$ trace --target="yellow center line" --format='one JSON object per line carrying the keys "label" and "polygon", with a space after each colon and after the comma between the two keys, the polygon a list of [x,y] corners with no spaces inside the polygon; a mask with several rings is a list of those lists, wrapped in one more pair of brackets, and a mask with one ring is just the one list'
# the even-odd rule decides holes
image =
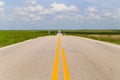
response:
{"label": "yellow center line", "polygon": [[67,62],[65,54],[65,51],[63,47],[62,50],[62,58],[64,71],[64,80],[70,80],[70,75],[69,74]]}
{"label": "yellow center line", "polygon": [[53,72],[52,76],[52,80],[58,80],[58,70],[59,66],[58,68],[59,64],[58,66],[59,59],[60,49],[60,35],[58,35],[58,40],[57,44],[56,53],[55,59]]}

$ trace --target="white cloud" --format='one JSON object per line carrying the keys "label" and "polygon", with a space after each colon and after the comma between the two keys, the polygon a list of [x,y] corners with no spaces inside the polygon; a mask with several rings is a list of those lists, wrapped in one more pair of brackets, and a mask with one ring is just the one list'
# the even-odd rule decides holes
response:
{"label": "white cloud", "polygon": [[95,7],[89,7],[87,8],[88,12],[89,13],[84,14],[78,13],[80,14],[75,13],[74,15],[68,15],[70,14],[66,15],[68,14],[64,15],[65,14],[57,16],[58,19],[75,19],[88,20],[98,20],[99,21],[112,19],[115,20],[120,20],[120,8],[117,8],[113,10],[112,8],[112,10],[108,9],[110,10],[106,9],[98,9]]}
{"label": "white cloud", "polygon": [[37,3],[37,1],[35,0],[25,0],[25,3],[28,5],[36,5]]}
{"label": "white cloud", "polygon": [[88,20],[88,17],[84,15],[76,14],[70,14],[62,15],[63,14],[59,15],[55,18],[59,19],[63,19],[63,20],[65,19],[72,20],[70,19],[75,20]]}
{"label": "white cloud", "polygon": [[19,15],[21,20],[32,21],[40,21],[42,19],[40,15],[38,14],[41,13],[44,9],[44,7],[38,4],[34,5],[26,5],[22,7],[15,8],[13,12],[14,12],[14,16],[15,14],[18,18],[19,17]]}
{"label": "white cloud", "polygon": [[88,11],[91,12],[97,12],[98,10],[94,7],[88,7]]}
{"label": "white cloud", "polygon": [[0,12],[3,12],[5,10],[4,7],[5,3],[2,1],[0,1]]}
{"label": "white cloud", "polygon": [[[36,9],[30,7],[28,8],[16,8],[14,11],[14,16],[15,14],[17,18],[13,18],[16,20],[17,19],[20,20],[31,21],[35,22],[33,21],[40,21],[42,19],[41,16],[35,13]],[[19,18],[18,19],[18,17],[19,17]]]}
{"label": "white cloud", "polygon": [[6,4],[4,2],[0,0],[0,20],[3,20],[4,21],[6,16],[4,12],[5,12],[4,5]]}
{"label": "white cloud", "polygon": [[95,17],[97,20],[101,20],[103,18],[101,16],[97,15]]}
{"label": "white cloud", "polygon": [[67,6],[67,5],[60,3],[62,4],[56,3],[52,3],[50,6],[50,8],[45,8],[47,9],[43,8],[45,9],[40,13],[43,14],[53,14],[60,13],[64,13],[69,12],[67,13],[71,12],[75,12],[78,11],[78,8],[74,5]]}
{"label": "white cloud", "polygon": [[117,9],[111,10],[103,10],[99,11],[99,15],[100,15],[107,19],[108,18],[116,19],[120,19],[120,9],[118,7]]}
{"label": "white cloud", "polygon": [[95,14],[91,13],[89,13],[88,16],[93,17],[95,17]]}
{"label": "white cloud", "polygon": [[[91,20],[91,19],[94,19],[94,20],[102,20],[103,18],[102,17],[103,15],[101,17],[101,14],[102,13],[101,10],[99,10],[96,7],[88,7],[87,11],[88,10],[88,14],[86,16],[87,18],[86,19]],[[92,1],[92,0],[91,0]],[[93,0],[94,1],[94,0]]]}
{"label": "white cloud", "polygon": [[62,4],[52,3],[49,8],[43,8],[45,7],[39,4],[33,5],[27,5],[23,7],[19,8],[15,8],[19,10],[16,11],[19,12],[23,14],[24,13],[28,13],[33,12],[37,14],[43,14],[41,15],[50,14],[54,14],[60,12],[61,13],[70,12],[74,12],[78,10],[76,6],[72,5],[70,6],[66,6],[68,5]]}
{"label": "white cloud", "polygon": [[105,11],[103,14],[103,16],[107,17],[111,17],[112,15],[112,13],[108,11]]}
{"label": "white cloud", "polygon": [[62,12],[73,11],[73,12],[78,10],[76,6],[72,5],[71,6],[67,6],[64,4],[63,4],[54,3],[50,5],[51,9],[50,7],[50,11],[55,12]]}
{"label": "white cloud", "polygon": [[64,4],[53,3],[47,8],[46,8],[43,6],[37,3],[36,0],[29,0],[31,1],[26,0],[25,2],[26,4],[31,3],[33,4],[29,5],[25,5],[22,7],[15,8],[13,12],[14,12],[14,15],[22,17],[20,18],[28,21],[40,21],[41,20],[43,15],[45,15],[49,14],[50,15],[59,13],[63,13],[76,12],[78,10],[76,6],[72,5],[68,6]]}
{"label": "white cloud", "polygon": [[3,1],[0,1],[0,7],[3,7],[5,4]]}
{"label": "white cloud", "polygon": [[54,12],[49,9],[45,9],[41,12],[39,13],[45,15],[50,14],[55,14],[55,12]]}
{"label": "white cloud", "polygon": [[91,2],[96,3],[98,1],[96,0],[88,0]]}
{"label": "white cloud", "polygon": [[117,8],[116,12],[114,12],[113,17],[113,18],[118,19],[120,19],[120,8]]}
{"label": "white cloud", "polygon": [[32,14],[31,14],[28,16],[29,20],[36,21],[40,21],[42,18],[40,16]]}
{"label": "white cloud", "polygon": [[35,5],[37,6],[28,6],[23,8],[24,11],[29,12],[42,12],[44,9],[44,7],[40,5]]}
{"label": "white cloud", "polygon": [[89,14],[85,17],[88,17],[86,19],[90,20],[93,19],[97,20],[101,20],[102,18],[100,14],[91,13],[87,13]]}
{"label": "white cloud", "polygon": [[25,12],[23,8],[15,8],[13,11],[14,15],[25,15],[29,13]]}
{"label": "white cloud", "polygon": [[74,16],[66,15],[60,15],[56,17],[59,19],[72,19],[73,17]]}
{"label": "white cloud", "polygon": [[4,10],[4,8],[0,8],[0,12],[3,12]]}
{"label": "white cloud", "polygon": [[117,8],[117,11],[120,12],[120,8]]}
{"label": "white cloud", "polygon": [[[110,2],[103,0],[84,0],[89,4],[94,6],[89,6],[89,7],[85,9],[85,7],[83,8],[81,7],[82,5],[77,6],[75,5],[69,4],[61,3],[57,3],[55,2],[50,4],[48,3],[44,5],[46,6],[40,5],[42,4],[38,3],[42,1],[36,0],[23,0],[25,3],[23,5],[19,6],[14,10],[13,11],[11,6],[11,10],[6,11],[5,8],[8,9],[9,9],[10,4],[6,5],[6,6],[4,9],[5,2],[4,0],[0,0],[0,20],[17,21],[25,21],[38,22],[42,20],[45,21],[45,20],[48,21],[51,19],[54,19],[59,21],[59,19],[68,20],[74,21],[74,20],[79,22],[80,21],[88,22],[101,21],[101,22],[104,21],[111,20],[120,21],[120,10],[119,6],[117,7],[113,7],[117,5],[114,5],[109,8],[109,5],[107,5],[111,3],[114,1],[108,1]],[[78,7],[80,8],[82,9],[78,11]],[[78,2],[81,2],[81,3],[83,2],[79,0]],[[118,0],[114,0],[117,2],[117,1],[119,2]],[[76,4],[77,2],[76,2],[72,4]],[[6,13],[5,14],[5,15],[2,14]],[[55,0],[51,0],[53,1]],[[36,1],[40,1],[38,2]],[[46,3],[46,0],[45,1]],[[102,4],[99,4],[100,3]],[[58,19],[55,19],[56,18]]]}

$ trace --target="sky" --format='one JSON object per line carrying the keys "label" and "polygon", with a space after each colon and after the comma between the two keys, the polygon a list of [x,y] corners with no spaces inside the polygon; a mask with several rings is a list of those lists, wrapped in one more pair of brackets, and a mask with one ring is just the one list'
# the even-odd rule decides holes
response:
{"label": "sky", "polygon": [[0,30],[35,30],[52,29],[120,29],[120,0],[0,0]]}

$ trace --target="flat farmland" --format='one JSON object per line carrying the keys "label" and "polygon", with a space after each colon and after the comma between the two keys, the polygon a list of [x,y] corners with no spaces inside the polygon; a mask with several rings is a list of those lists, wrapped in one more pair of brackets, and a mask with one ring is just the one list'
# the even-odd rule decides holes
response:
{"label": "flat farmland", "polygon": [[[43,31],[39,30],[1,30],[0,33],[0,47],[6,46],[9,45],[20,42],[30,39],[37,38],[38,37],[45,36],[49,35],[47,30],[41,30]],[[51,31],[51,36],[53,34]]]}
{"label": "flat farmland", "polygon": [[65,33],[64,34],[68,35],[72,35],[77,36],[89,38],[93,39],[98,40],[109,42],[111,43],[120,44],[120,30],[67,30],[63,32]]}
{"label": "flat farmland", "polygon": [[[0,30],[0,47],[2,47],[16,43],[31,39],[39,37],[51,35],[55,35],[57,32],[57,30],[51,30],[49,35],[48,30]],[[120,44],[120,30],[62,30],[61,33],[62,31],[63,35],[70,35],[83,37],[99,40],[109,42],[117,44]]]}

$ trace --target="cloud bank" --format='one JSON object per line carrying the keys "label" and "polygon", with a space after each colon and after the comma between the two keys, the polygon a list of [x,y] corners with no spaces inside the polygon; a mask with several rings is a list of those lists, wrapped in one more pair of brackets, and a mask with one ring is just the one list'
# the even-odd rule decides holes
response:
{"label": "cloud bank", "polygon": [[[21,5],[14,6],[11,8],[9,8],[8,3],[2,0],[0,0],[0,20],[2,24],[2,21],[5,21],[9,23],[16,22],[21,22],[32,23],[36,22],[36,24],[39,23],[46,24],[46,25],[48,24],[44,22],[47,21],[51,21],[50,23],[54,22],[53,24],[59,25],[59,21],[60,21],[64,23],[63,25],[66,24],[78,24],[78,26],[82,24],[84,24],[89,26],[89,24],[96,24],[96,26],[100,24],[97,23],[101,23],[101,25],[108,25],[108,26],[110,25],[104,22],[109,22],[114,25],[120,21],[120,6],[118,4],[120,1],[116,0],[108,1],[110,2],[103,0],[77,0],[76,2],[72,2],[74,0],[71,0],[70,4],[69,1],[65,1],[63,0],[60,2],[59,2],[52,0],[48,3],[42,4],[42,0],[41,2],[38,0],[24,0],[24,2],[21,2]],[[117,5],[113,5],[114,2]],[[43,2],[45,2],[44,0]],[[85,4],[82,4],[83,3]],[[87,24],[86,23],[87,21]]]}

